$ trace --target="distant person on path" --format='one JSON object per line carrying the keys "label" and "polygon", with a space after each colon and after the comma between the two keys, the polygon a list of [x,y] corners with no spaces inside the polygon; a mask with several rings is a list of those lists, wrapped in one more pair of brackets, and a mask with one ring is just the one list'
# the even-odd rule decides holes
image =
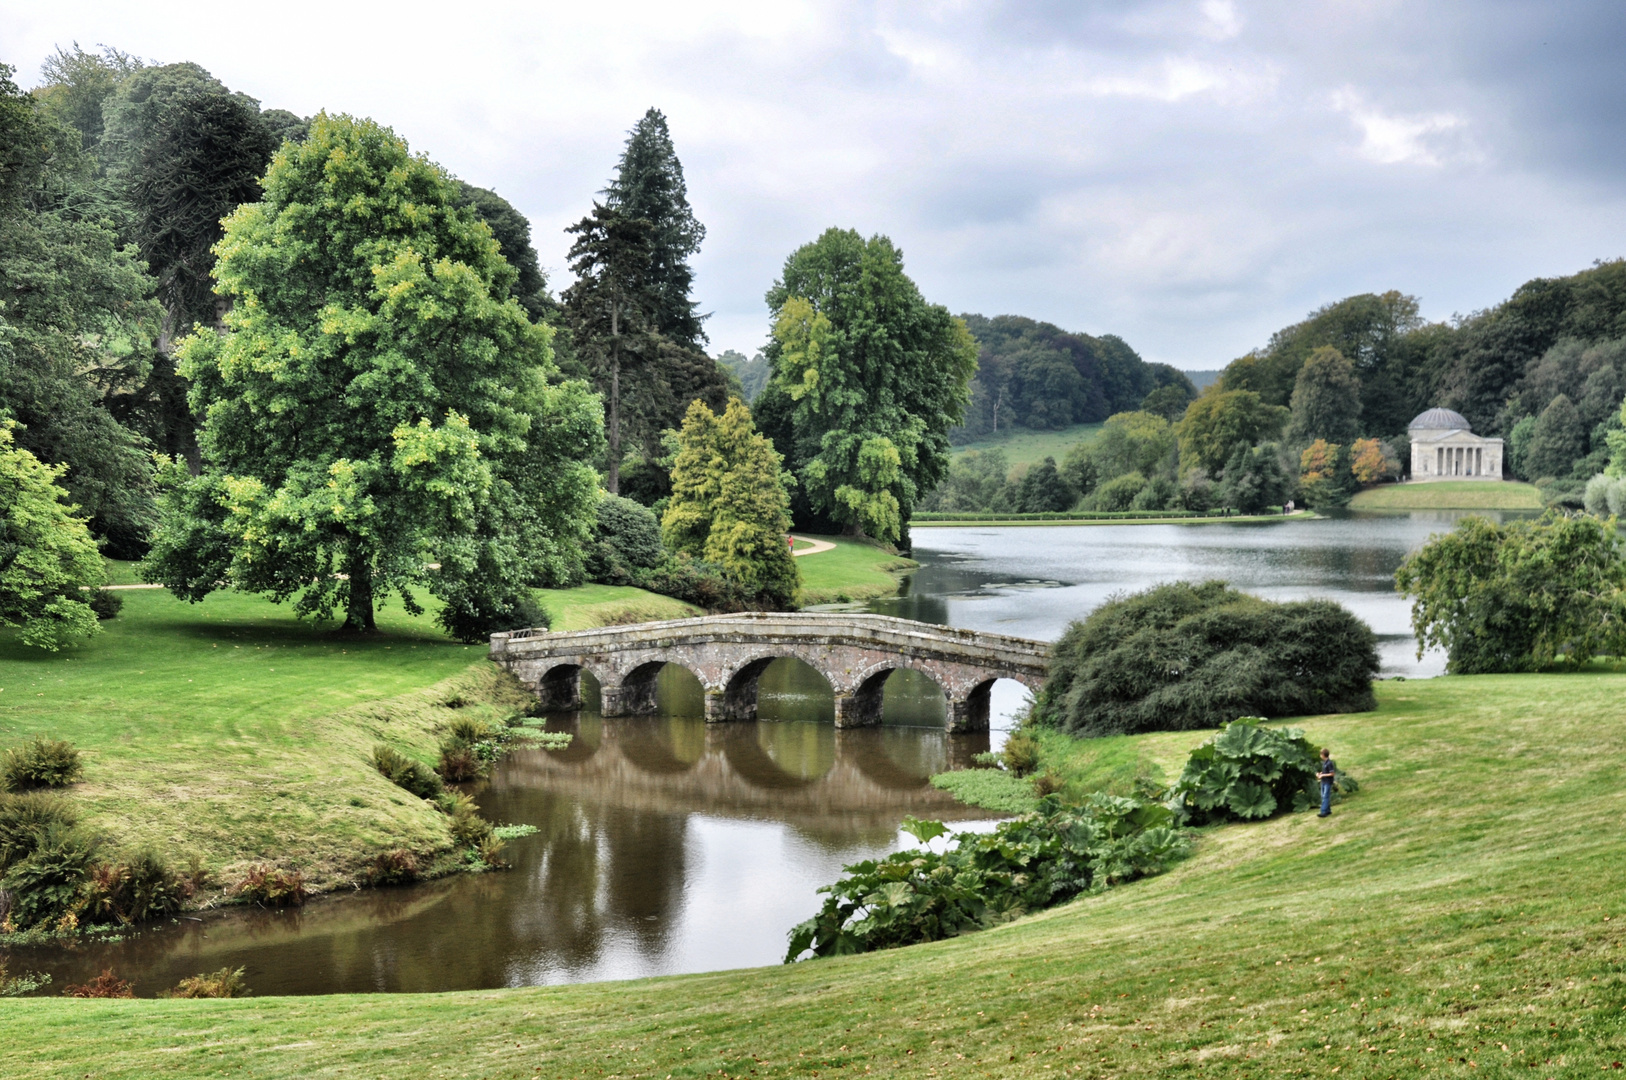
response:
{"label": "distant person on path", "polygon": [[1321,803],[1319,817],[1325,817],[1330,816],[1331,799],[1336,775],[1336,763],[1330,756],[1330,751],[1324,747],[1320,751],[1320,770],[1316,776],[1320,783]]}

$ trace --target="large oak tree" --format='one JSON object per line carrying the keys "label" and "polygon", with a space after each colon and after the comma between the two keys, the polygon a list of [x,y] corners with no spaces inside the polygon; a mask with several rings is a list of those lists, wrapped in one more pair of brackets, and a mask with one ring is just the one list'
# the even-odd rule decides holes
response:
{"label": "large oak tree", "polygon": [[547,328],[532,323],[510,292],[515,277],[491,233],[445,171],[410,153],[403,139],[369,120],[318,116],[305,143],[284,145],[264,180],[264,197],[228,217],[213,272],[218,293],[231,302],[222,333],[203,328],[178,347],[203,451],[201,475],[175,481],[148,568],[152,577],[194,601],[224,582],[280,600],[297,595],[299,613],[325,618],[342,609],[349,629],[372,630],[375,605],[393,590],[415,611],[412,589],[420,586],[449,599],[441,621],[465,639],[526,617],[527,586],[562,577],[582,549],[597,483],[585,459],[600,439],[598,403],[583,385],[555,381]]}

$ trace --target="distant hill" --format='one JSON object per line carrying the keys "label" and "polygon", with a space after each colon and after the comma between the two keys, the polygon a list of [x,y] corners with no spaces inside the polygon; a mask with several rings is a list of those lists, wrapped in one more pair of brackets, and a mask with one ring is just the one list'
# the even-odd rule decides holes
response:
{"label": "distant hill", "polygon": [[1211,369],[1209,370],[1188,370],[1184,372],[1199,393],[1218,380],[1223,373],[1221,369]]}
{"label": "distant hill", "polygon": [[1148,364],[1118,336],[1072,333],[1048,323],[1013,315],[990,317],[966,313],[962,316],[979,347],[979,370],[971,385],[972,397],[964,425],[950,433],[956,445],[981,440],[1015,428],[1048,431],[1101,422],[1116,413],[1139,409],[1150,393],[1163,387],[1175,388],[1158,403],[1159,412],[1171,409],[1169,397],[1193,399],[1198,391],[1187,375],[1166,364]]}
{"label": "distant hill", "polygon": [[717,362],[738,384],[737,391],[747,404],[752,404],[765,386],[771,373],[769,362],[760,352],[749,360],[742,354],[734,350],[727,350],[716,358]]}

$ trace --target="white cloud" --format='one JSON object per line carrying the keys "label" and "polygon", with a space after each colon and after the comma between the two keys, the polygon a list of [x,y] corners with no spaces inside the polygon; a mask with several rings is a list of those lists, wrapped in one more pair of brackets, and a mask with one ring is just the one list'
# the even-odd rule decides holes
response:
{"label": "white cloud", "polygon": [[1347,115],[1363,136],[1358,152],[1367,159],[1382,164],[1413,164],[1440,166],[1447,155],[1438,136],[1459,131],[1466,124],[1461,117],[1448,113],[1439,113],[1405,116],[1387,114],[1367,103],[1359,92],[1348,87],[1333,93],[1332,100],[1334,109]]}

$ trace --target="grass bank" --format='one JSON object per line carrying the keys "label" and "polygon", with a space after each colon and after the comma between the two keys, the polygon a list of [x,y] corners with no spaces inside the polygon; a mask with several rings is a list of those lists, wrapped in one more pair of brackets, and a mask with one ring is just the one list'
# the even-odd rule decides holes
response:
{"label": "grass bank", "polygon": [[919,564],[913,560],[894,555],[874,545],[836,536],[819,536],[813,538],[836,544],[834,550],[813,553],[795,560],[802,577],[802,589],[799,598],[803,606],[863,601],[897,593],[898,574],[917,568]]}
{"label": "grass bank", "polygon": [[682,618],[703,614],[703,610],[681,600],[629,586],[590,584],[568,589],[538,590],[538,598],[551,617],[551,629],[558,631],[590,629],[595,627]]}
{"label": "grass bank", "polygon": [[[1626,802],[1619,774],[1626,738],[1619,716],[1626,676],[1586,673],[1382,682],[1377,712],[1303,722],[1362,783],[1362,791],[1325,821],[1307,814],[1204,831],[1193,857],[1166,874],[984,932],[926,946],[778,968],[617,983],[469,993],[223,1001],[15,1000],[0,1011],[0,1055],[6,1076],[490,1077],[935,1075],[945,1077],[1124,1076],[1561,1077],[1595,1074],[1626,1057],[1626,843],[1615,824]],[[1203,733],[1146,736],[1111,752],[1173,768]]]}
{"label": "grass bank", "polygon": [[1349,504],[1352,509],[1469,509],[1540,510],[1544,506],[1538,490],[1533,484],[1507,481],[1451,481],[1447,480],[1384,485],[1359,492]]}
{"label": "grass bank", "polygon": [[236,593],[218,593],[193,606],[160,590],[125,591],[123,612],[87,643],[54,655],[24,647],[12,631],[0,636],[0,746],[39,736],[71,740],[85,755],[84,781],[68,790],[86,825],[119,851],[151,846],[180,866],[196,855],[219,886],[232,883],[256,861],[300,869],[317,889],[346,884],[379,851],[400,847],[428,853],[449,848],[445,817],[380,777],[369,761],[378,741],[428,761],[453,711],[444,703],[461,698],[474,712],[505,716],[523,705],[514,682],[484,660],[484,649],[448,641],[430,622],[390,606],[379,613],[380,633],[361,640],[297,621],[290,608]]}
{"label": "grass bank", "polygon": [[1060,463],[1070,447],[1077,443],[1094,437],[1105,426],[1099,422],[1072,426],[1052,431],[1040,431],[1023,428],[1013,428],[999,434],[954,447],[952,453],[956,455],[973,450],[999,449],[1005,453],[1011,467],[1038,463],[1048,456]]}

